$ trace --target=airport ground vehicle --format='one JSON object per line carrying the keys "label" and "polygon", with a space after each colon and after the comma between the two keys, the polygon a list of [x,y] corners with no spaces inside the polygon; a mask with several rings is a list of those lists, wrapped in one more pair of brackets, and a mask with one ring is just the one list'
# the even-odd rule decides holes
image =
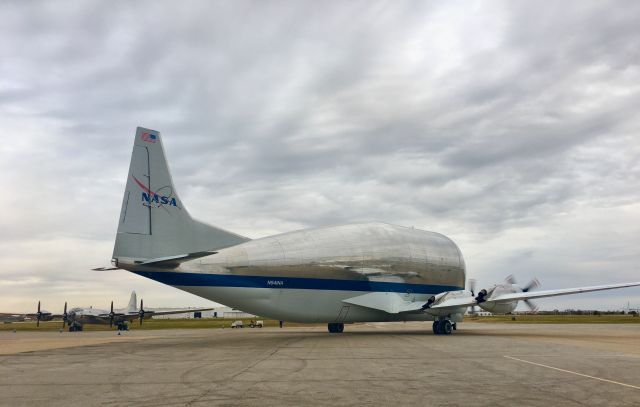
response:
{"label": "airport ground vehicle", "polygon": [[236,320],[231,324],[231,328],[242,328],[244,327],[243,322],[242,320]]}
{"label": "airport ground vehicle", "polygon": [[251,320],[249,326],[251,328],[256,328],[254,327],[261,328],[264,326],[264,322],[261,320],[259,320],[255,321]]}

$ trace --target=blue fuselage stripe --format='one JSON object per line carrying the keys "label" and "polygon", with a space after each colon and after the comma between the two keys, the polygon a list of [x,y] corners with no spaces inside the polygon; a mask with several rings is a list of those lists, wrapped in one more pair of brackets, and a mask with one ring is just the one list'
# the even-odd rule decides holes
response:
{"label": "blue fuselage stripe", "polygon": [[438,285],[416,284],[362,280],[323,279],[317,278],[279,277],[212,274],[168,272],[151,272],[135,271],[134,273],[168,285],[177,286],[206,286],[229,287],[264,288],[295,289],[323,290],[393,292],[424,294],[433,294],[448,291],[454,291],[464,289],[460,287],[447,285]]}

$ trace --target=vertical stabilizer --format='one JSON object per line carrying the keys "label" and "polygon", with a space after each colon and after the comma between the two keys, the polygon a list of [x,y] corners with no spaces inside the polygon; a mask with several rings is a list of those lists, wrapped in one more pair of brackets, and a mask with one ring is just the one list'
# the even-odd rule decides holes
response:
{"label": "vertical stabilizer", "polygon": [[248,238],[193,220],[177,194],[167,163],[160,133],[156,131],[138,127],[136,132],[130,166],[123,199],[113,256],[114,259],[151,259],[214,250],[235,245],[249,240]]}
{"label": "vertical stabilizer", "polygon": [[137,296],[135,291],[132,291],[130,298],[130,300],[127,307],[127,313],[132,313],[137,312]]}

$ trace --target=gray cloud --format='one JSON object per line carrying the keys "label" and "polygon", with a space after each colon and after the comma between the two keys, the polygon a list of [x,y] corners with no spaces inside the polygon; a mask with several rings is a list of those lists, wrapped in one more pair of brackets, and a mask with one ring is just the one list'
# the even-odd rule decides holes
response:
{"label": "gray cloud", "polygon": [[[105,3],[5,2],[0,8],[0,185],[5,196],[0,201],[0,277],[0,308],[27,309],[36,297],[60,303],[62,297],[87,302],[105,295],[126,298],[131,287],[169,305],[202,304],[198,299],[124,273],[104,275],[86,271],[109,260],[135,125],[162,130],[177,188],[194,216],[254,238],[303,227],[375,219],[439,231],[453,237],[464,250],[471,274],[488,284],[515,273],[521,281],[536,275],[549,287],[637,279],[640,179],[637,107],[640,97],[640,53],[639,5],[628,4],[623,8],[604,2],[487,3],[431,2],[333,4],[260,2],[213,3],[193,1],[179,6],[169,2]],[[637,291],[549,301],[541,305],[586,304],[593,299],[614,308],[630,295],[639,303]]]}

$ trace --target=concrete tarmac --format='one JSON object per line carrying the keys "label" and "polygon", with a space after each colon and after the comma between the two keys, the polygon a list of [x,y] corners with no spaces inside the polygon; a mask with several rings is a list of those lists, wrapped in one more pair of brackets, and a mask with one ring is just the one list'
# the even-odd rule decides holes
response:
{"label": "concrete tarmac", "polygon": [[113,332],[58,333],[54,332],[0,332],[0,345],[6,354],[0,355],[0,405],[14,406],[23,405],[110,405],[167,406],[244,405],[277,406],[327,405],[570,406],[640,406],[640,325],[540,325],[465,323],[451,336],[433,336],[428,323],[347,325],[343,334],[330,334],[322,327],[294,328],[134,331],[118,336]]}

